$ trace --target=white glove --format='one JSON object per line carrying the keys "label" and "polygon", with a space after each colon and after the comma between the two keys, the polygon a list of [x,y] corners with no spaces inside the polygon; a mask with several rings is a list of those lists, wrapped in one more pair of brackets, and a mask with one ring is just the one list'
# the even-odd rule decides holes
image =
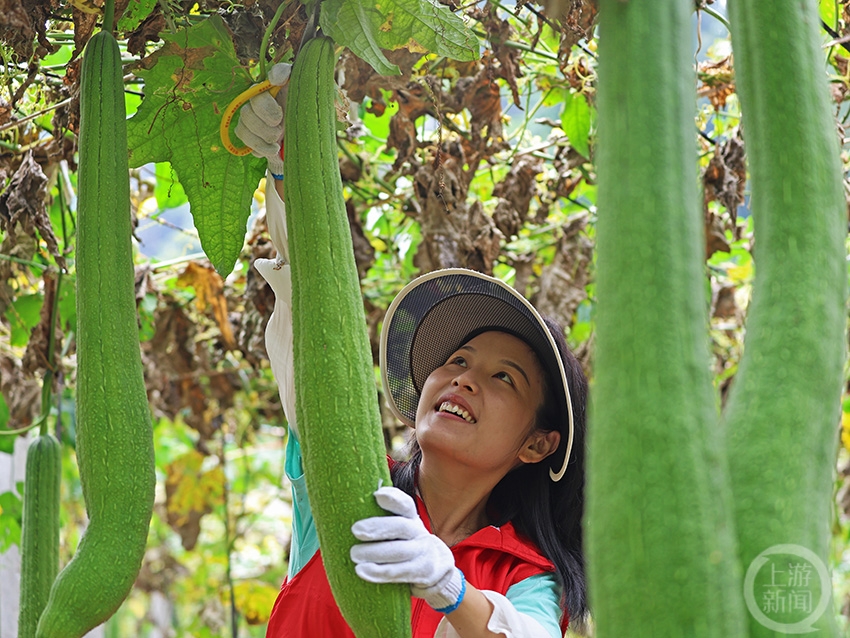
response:
{"label": "white glove", "polygon": [[283,173],[283,161],[280,154],[284,131],[283,105],[286,97],[286,89],[291,71],[291,65],[286,63],[275,64],[268,72],[267,78],[272,85],[283,87],[274,98],[268,90],[253,97],[240,109],[239,120],[234,132],[244,144],[252,149],[252,154],[258,157],[265,157],[268,163],[268,167],[273,176],[280,178]]}
{"label": "white glove", "polygon": [[374,583],[410,583],[412,595],[423,599],[438,612],[447,613],[455,610],[462,600],[466,589],[464,576],[456,566],[451,550],[442,540],[427,531],[417,513],[414,499],[396,487],[388,486],[379,488],[374,494],[379,506],[396,516],[381,516],[360,520],[352,525],[352,532],[357,539],[365,542],[353,545],[350,551],[351,558],[356,563],[355,572],[364,580]]}
{"label": "white glove", "polygon": [[274,376],[277,381],[283,409],[291,431],[298,437],[295,410],[295,391],[291,307],[291,276],[288,261],[288,240],[286,230],[286,213],[284,204],[269,179],[266,189],[266,213],[270,236],[278,254],[277,260],[258,259],[253,263],[261,275],[271,286],[275,295],[275,306],[265,332],[266,346]]}

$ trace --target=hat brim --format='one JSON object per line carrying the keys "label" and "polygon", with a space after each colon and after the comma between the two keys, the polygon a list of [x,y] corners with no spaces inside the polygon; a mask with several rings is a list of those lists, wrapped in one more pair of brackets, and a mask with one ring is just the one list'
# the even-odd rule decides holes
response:
{"label": "hat brim", "polygon": [[507,332],[525,341],[536,353],[544,370],[555,385],[555,389],[564,402],[564,416],[568,426],[567,437],[563,436],[559,449],[564,449],[563,464],[558,472],[549,471],[553,480],[559,480],[566,469],[573,442],[573,418],[569,387],[563,362],[554,339],[537,310],[520,294],[502,281],[475,271],[453,267],[428,273],[412,281],[399,292],[387,311],[382,328],[380,348],[380,363],[383,386],[391,412],[402,422],[413,428],[422,388],[428,376],[438,367],[444,364],[451,353],[478,334],[491,330]]}

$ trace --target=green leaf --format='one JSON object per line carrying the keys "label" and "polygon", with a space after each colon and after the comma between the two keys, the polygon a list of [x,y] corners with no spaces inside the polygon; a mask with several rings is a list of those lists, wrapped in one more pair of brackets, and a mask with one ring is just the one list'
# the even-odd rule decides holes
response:
{"label": "green leaf", "polygon": [[156,164],[155,169],[156,184],[154,192],[157,202],[159,209],[175,208],[182,205],[188,201],[184,188],[177,179],[176,173],[170,163],[163,162]]}
{"label": "green leaf", "polygon": [[252,155],[236,157],[223,148],[219,135],[219,125],[223,112],[234,98],[253,83],[250,73],[239,64],[230,35],[221,19],[215,15],[200,23],[172,34],[163,31],[164,45],[148,59],[154,63],[138,73],[145,79],[145,97],[137,112],[128,122],[128,143],[130,150],[130,166],[135,167],[152,162],[170,162],[185,190],[203,249],[219,273],[224,276],[230,273],[242,247],[254,190],[265,169],[265,161]]}
{"label": "green leaf", "polygon": [[130,0],[127,6],[118,22],[117,27],[118,32],[127,32],[135,30],[149,15],[157,5],[157,0]]}
{"label": "green leaf", "polygon": [[580,94],[564,93],[564,106],[561,116],[561,127],[568,138],[572,147],[584,157],[589,158],[589,138],[591,127],[591,110],[584,96]]}
{"label": "green leaf", "polygon": [[8,491],[0,494],[0,553],[4,553],[14,545],[20,545],[22,514],[22,501],[14,492]]}
{"label": "green leaf", "polygon": [[379,41],[383,48],[393,50],[404,47],[414,51],[420,49],[456,60],[467,61],[479,59],[479,43],[477,37],[464,23],[462,19],[450,11],[448,7],[434,0],[394,0],[389,2],[383,2],[378,6],[383,9],[386,20],[379,28]]}
{"label": "green leaf", "polygon": [[429,52],[450,58],[465,61],[479,59],[479,43],[477,37],[464,23],[462,19],[450,11],[448,7],[434,0],[384,0],[380,3],[368,4],[343,0],[325,0],[320,17],[320,23],[324,32],[338,43],[349,48],[382,75],[395,75],[399,73],[398,67],[390,63],[380,49],[392,50],[407,48],[412,51]]}
{"label": "green leaf", "polygon": [[148,292],[143,298],[139,306],[138,312],[140,328],[139,333],[141,343],[149,342],[154,337],[156,332],[155,313],[157,306],[157,295]]}
{"label": "green leaf", "polygon": [[6,317],[11,327],[10,346],[24,346],[28,343],[31,330],[39,323],[41,307],[43,303],[43,297],[38,294],[18,297],[6,311]]}
{"label": "green leaf", "polygon": [[66,275],[63,279],[61,289],[59,304],[59,313],[61,325],[66,332],[76,332],[76,284],[74,275]]}
{"label": "green leaf", "polygon": [[570,100],[571,96],[568,89],[563,88],[551,85],[551,82],[547,82],[545,77],[539,80],[542,89],[547,89],[543,95],[542,105],[545,107],[549,107],[564,103]]}
{"label": "green leaf", "polygon": [[835,0],[819,0],[819,10],[820,16],[824,23],[832,28],[836,28],[836,4]]}
{"label": "green leaf", "polygon": [[[8,429],[8,423],[10,416],[10,412],[4,396],[0,392],[0,431]],[[0,436],[0,451],[9,454],[13,454],[16,437],[14,436],[8,435],[6,436]]]}
{"label": "green leaf", "polygon": [[390,120],[399,110],[398,102],[386,100],[384,113],[379,116],[371,112],[364,110],[361,116],[363,123],[369,130],[374,137],[385,142],[390,133]]}
{"label": "green leaf", "polygon": [[398,66],[390,63],[381,51],[377,33],[385,20],[376,6],[368,6],[360,2],[345,0],[326,0],[320,15],[320,23],[323,31],[337,43],[346,46],[362,59],[368,63],[381,75],[400,75]]}

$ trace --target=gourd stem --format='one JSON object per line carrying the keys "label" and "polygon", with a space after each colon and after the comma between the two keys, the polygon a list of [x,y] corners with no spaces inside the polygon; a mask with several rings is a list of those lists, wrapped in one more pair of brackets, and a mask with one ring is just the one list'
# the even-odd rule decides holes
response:
{"label": "gourd stem", "polygon": [[282,0],[279,5],[263,36],[260,47],[259,54],[260,80],[266,79],[267,72],[266,65],[267,50],[270,39],[282,15],[283,11],[289,3]]}
{"label": "gourd stem", "polygon": [[106,0],[104,7],[104,17],[102,27],[103,30],[113,34],[115,0]]}

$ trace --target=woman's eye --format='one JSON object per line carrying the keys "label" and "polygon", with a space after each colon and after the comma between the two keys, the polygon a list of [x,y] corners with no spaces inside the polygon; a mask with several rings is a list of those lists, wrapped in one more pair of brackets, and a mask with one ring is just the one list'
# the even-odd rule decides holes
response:
{"label": "woman's eye", "polygon": [[460,356],[457,356],[449,360],[449,364],[459,365],[465,367],[466,367],[466,361],[464,357]]}
{"label": "woman's eye", "polygon": [[495,377],[512,385],[513,385],[513,381],[510,375],[506,372],[503,371],[496,374]]}

